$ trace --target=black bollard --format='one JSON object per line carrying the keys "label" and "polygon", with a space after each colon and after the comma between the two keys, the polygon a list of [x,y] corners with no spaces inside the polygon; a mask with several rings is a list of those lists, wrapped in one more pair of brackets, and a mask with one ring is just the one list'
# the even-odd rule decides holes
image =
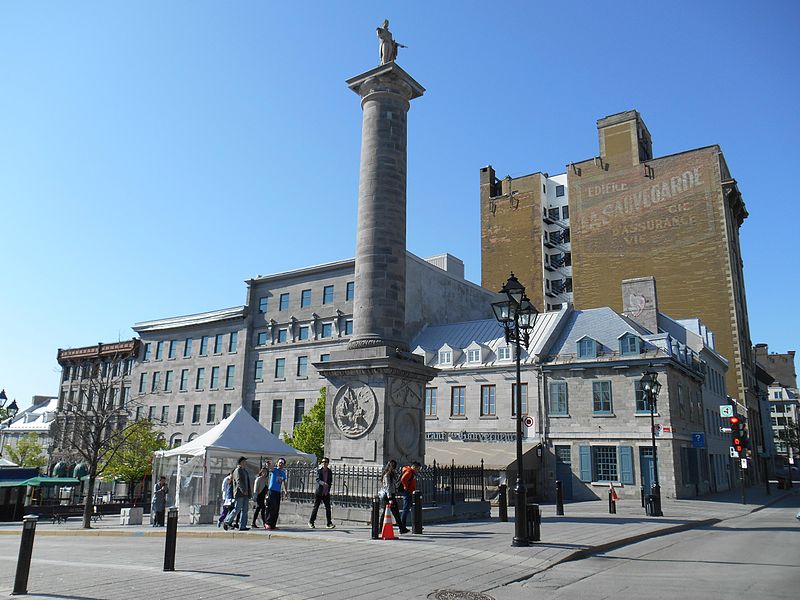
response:
{"label": "black bollard", "polygon": [[177,534],[178,512],[178,507],[174,506],[168,508],[167,513],[165,545],[164,564],[163,571],[175,571],[175,565],[176,543]]}
{"label": "black bollard", "polygon": [[556,500],[557,504],[556,509],[556,513],[559,517],[564,515],[563,492],[563,488],[561,480],[556,480]]}
{"label": "black bollard", "polygon": [[418,490],[413,492],[413,523],[412,534],[423,534],[422,509],[422,496],[421,491]]}
{"label": "black bollard", "polygon": [[381,513],[380,508],[380,496],[374,496],[372,500],[371,529],[371,539],[375,540],[379,539],[380,529],[379,521]]}
{"label": "black bollard", "polygon": [[508,508],[507,485],[505,484],[499,484],[499,517],[501,522],[508,522]]}
{"label": "black bollard", "polygon": [[613,491],[609,489],[608,494],[609,510],[609,514],[616,514],[616,504],[613,498]]}
{"label": "black bollard", "polygon": [[642,508],[646,508],[645,499],[645,488],[643,484],[640,488],[641,502]]}
{"label": "black bollard", "polygon": [[23,517],[23,527],[17,566],[16,573],[12,595],[27,594],[27,585],[29,576],[31,560],[38,515],[27,515]]}
{"label": "black bollard", "polygon": [[541,516],[539,504],[526,504],[527,520],[527,537],[530,542],[536,542],[540,541],[540,536]]}

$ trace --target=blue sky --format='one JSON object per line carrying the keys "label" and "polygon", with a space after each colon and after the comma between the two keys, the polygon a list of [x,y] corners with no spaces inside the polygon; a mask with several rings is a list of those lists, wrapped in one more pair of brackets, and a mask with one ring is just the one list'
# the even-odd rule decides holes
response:
{"label": "blue sky", "polygon": [[409,119],[408,249],[422,257],[447,251],[465,260],[469,279],[480,282],[478,169],[492,163],[499,176],[564,172],[564,164],[597,155],[596,119],[625,109],[638,108],[652,133],[655,156],[720,143],[750,212],[741,234],[752,338],[782,352],[797,347],[795,230],[800,211],[793,189],[793,168],[800,162],[797,67],[800,45],[800,5],[794,2],[538,2],[212,2],[175,0],[170,2],[3,3],[0,12],[0,221],[3,249],[0,259],[0,386],[25,406],[32,395],[57,393],[57,349],[130,338],[134,322],[243,304],[248,277],[350,257],[354,254],[361,114],[358,99],[343,81],[377,64],[376,26],[387,17],[397,40],[408,45],[397,61],[429,91],[413,103]]}

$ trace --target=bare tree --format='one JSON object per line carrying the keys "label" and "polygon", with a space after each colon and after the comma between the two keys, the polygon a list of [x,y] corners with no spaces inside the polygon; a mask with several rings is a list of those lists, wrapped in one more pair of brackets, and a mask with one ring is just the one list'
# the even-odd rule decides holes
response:
{"label": "bare tree", "polygon": [[129,381],[134,358],[138,349],[138,340],[114,344],[100,344],[96,347],[59,351],[59,362],[65,370],[60,406],[53,428],[53,439],[57,454],[82,461],[88,470],[87,486],[83,516],[83,528],[90,528],[96,480],[103,475],[106,466],[136,429],[125,427],[139,402],[131,397]]}

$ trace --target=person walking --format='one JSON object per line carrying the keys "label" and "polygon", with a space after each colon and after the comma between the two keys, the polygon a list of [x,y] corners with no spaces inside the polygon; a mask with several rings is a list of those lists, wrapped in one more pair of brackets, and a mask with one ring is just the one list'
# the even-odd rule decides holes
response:
{"label": "person walking", "polygon": [[407,529],[407,518],[411,509],[413,494],[416,489],[416,476],[421,467],[419,462],[415,461],[409,466],[403,467],[400,479],[400,486],[403,499],[403,506],[401,514],[401,524],[403,529]]}
{"label": "person walking", "polygon": [[238,465],[233,473],[232,483],[234,500],[234,508],[223,522],[223,528],[227,531],[231,526],[235,517],[239,517],[239,531],[249,531],[247,516],[252,489],[250,473],[247,470],[247,458],[243,456],[238,459]]}
{"label": "person walking", "polygon": [[408,533],[409,530],[405,528],[402,523],[397,504],[396,496],[399,479],[397,471],[397,464],[395,460],[391,458],[385,467],[382,473],[382,486],[378,494],[381,501],[382,506],[388,504],[401,534]]}
{"label": "person walking", "polygon": [[168,488],[165,476],[161,476],[156,484],[155,483],[152,499],[152,504],[151,509],[153,513],[153,527],[163,527],[166,507],[166,497],[168,492]]}
{"label": "person walking", "polygon": [[323,457],[321,466],[318,470],[317,485],[315,492],[315,501],[308,524],[311,529],[315,528],[315,523],[320,503],[324,503],[326,514],[327,528],[332,529],[336,527],[332,520],[331,513],[330,494],[332,485],[333,477],[332,471],[329,467],[329,458]]}
{"label": "person walking", "polygon": [[269,530],[276,529],[280,507],[281,495],[282,489],[288,495],[288,489],[286,485],[287,475],[284,469],[286,462],[284,458],[279,458],[275,466],[271,471],[269,480],[267,505],[268,515],[265,525],[265,529]]}
{"label": "person walking", "polygon": [[234,502],[232,485],[233,471],[231,471],[223,480],[221,489],[222,497],[222,509],[218,521],[218,527],[221,527]]}
{"label": "person walking", "polygon": [[253,529],[257,527],[256,521],[260,513],[262,519],[262,523],[266,525],[267,514],[266,503],[268,474],[271,463],[267,461],[267,466],[261,468],[255,480],[253,493],[255,497],[257,506],[254,515],[252,525]]}

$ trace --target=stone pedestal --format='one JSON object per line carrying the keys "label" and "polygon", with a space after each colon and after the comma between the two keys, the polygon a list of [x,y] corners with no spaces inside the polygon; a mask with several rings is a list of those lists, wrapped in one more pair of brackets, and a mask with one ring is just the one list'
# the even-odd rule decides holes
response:
{"label": "stone pedestal", "polygon": [[189,524],[210,524],[214,522],[214,515],[215,509],[214,505],[209,504],[205,505],[198,504],[194,504],[189,506]]}
{"label": "stone pedestal", "polygon": [[126,526],[127,525],[142,525],[143,521],[143,508],[139,507],[134,507],[130,508],[122,508],[120,514],[120,525]]}
{"label": "stone pedestal", "polygon": [[425,452],[424,385],[435,376],[436,370],[423,364],[421,357],[386,346],[341,351],[333,353],[330,362],[315,365],[335,389],[329,394],[326,411],[325,451],[332,461],[351,464],[384,465],[390,459],[396,459],[400,465],[409,464],[413,461],[423,462]]}

